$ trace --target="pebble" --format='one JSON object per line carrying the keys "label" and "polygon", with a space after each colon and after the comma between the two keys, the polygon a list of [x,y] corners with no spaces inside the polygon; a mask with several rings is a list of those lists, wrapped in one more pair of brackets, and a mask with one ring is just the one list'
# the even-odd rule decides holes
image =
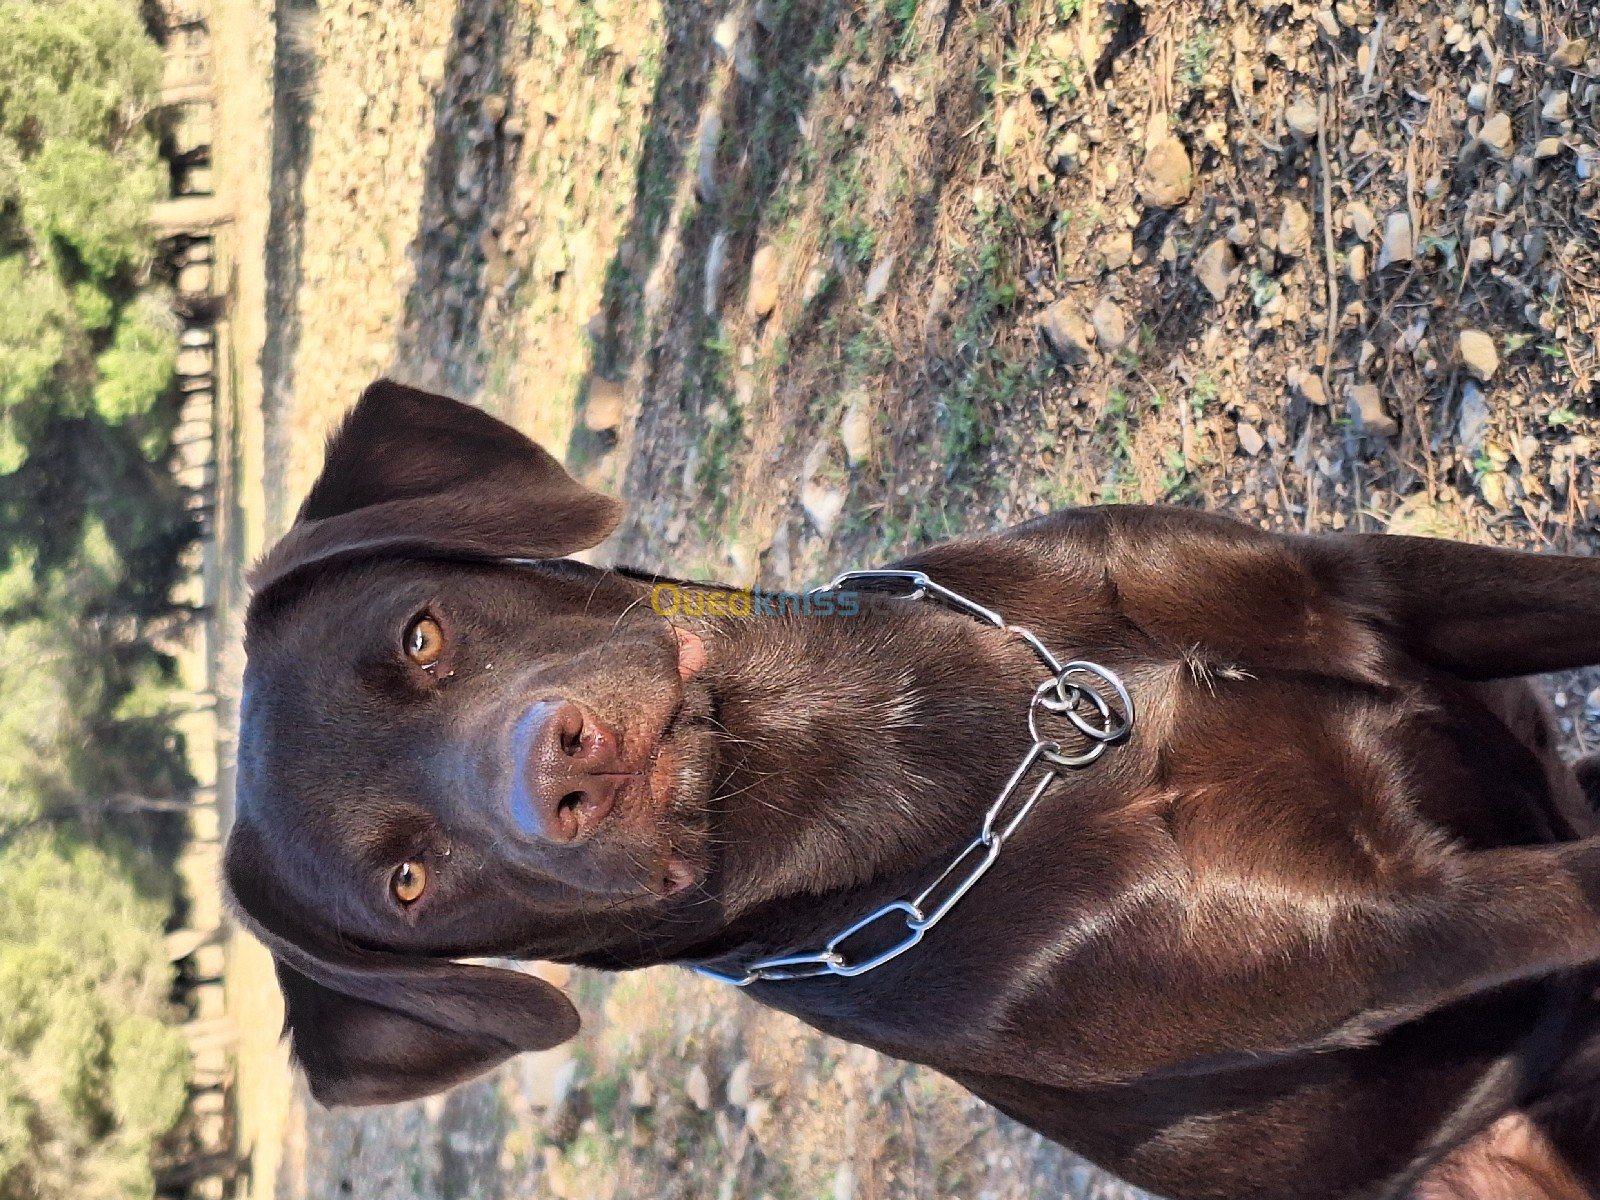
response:
{"label": "pebble", "polygon": [[1302,96],[1290,104],[1285,113],[1285,118],[1289,128],[1296,137],[1303,140],[1316,137],[1320,123],[1317,105]]}
{"label": "pebble", "polygon": [[1197,278],[1216,301],[1220,302],[1226,295],[1238,274],[1232,248],[1225,238],[1217,238],[1196,259],[1194,267]]}
{"label": "pebble", "polygon": [[1117,270],[1128,265],[1132,260],[1134,249],[1133,231],[1124,229],[1112,234],[1104,241],[1102,250],[1104,258],[1104,263],[1107,270]]}
{"label": "pebble", "polygon": [[1310,371],[1296,367],[1291,369],[1289,382],[1307,402],[1318,407],[1325,407],[1328,402],[1325,386],[1320,376]]}
{"label": "pebble", "polygon": [[1253,424],[1246,421],[1239,421],[1236,427],[1236,432],[1240,447],[1247,454],[1253,457],[1259,455],[1265,446],[1265,440]]}
{"label": "pebble", "polygon": [[1563,144],[1560,138],[1552,136],[1540,139],[1536,144],[1534,154],[1535,160],[1544,160],[1556,157],[1562,152]]}
{"label": "pebble", "polygon": [[590,380],[583,416],[585,427],[593,432],[604,432],[617,429],[621,425],[624,408],[624,390],[621,384],[595,375]]}
{"label": "pebble", "polygon": [[1478,236],[1473,238],[1469,246],[1467,258],[1467,266],[1469,270],[1484,265],[1489,262],[1492,256],[1492,250],[1490,240],[1486,237]]}
{"label": "pebble", "polygon": [[629,1104],[634,1109],[650,1109],[653,1105],[654,1099],[652,1082],[648,1073],[642,1069],[633,1071],[630,1077]]}
{"label": "pebble", "polygon": [[751,262],[749,290],[746,307],[747,314],[754,319],[765,318],[775,309],[778,299],[778,258],[776,249],[770,244],[763,244],[756,251]]}
{"label": "pebble", "polygon": [[1359,157],[1369,154],[1377,149],[1377,143],[1363,127],[1357,130],[1350,141],[1350,152],[1352,156]]}
{"label": "pebble", "polygon": [[1353,283],[1361,284],[1366,280],[1368,273],[1368,255],[1367,248],[1363,245],[1356,245],[1349,251],[1347,263],[1349,276]]}
{"label": "pebble", "polygon": [[859,466],[870,457],[872,446],[872,421],[861,398],[857,397],[846,406],[840,420],[840,434],[849,464],[853,467]]}
{"label": "pebble", "polygon": [[897,256],[892,253],[887,255],[876,263],[869,274],[864,287],[863,300],[868,305],[873,305],[881,298],[887,289],[892,276]]}
{"label": "pebble", "polygon": [[730,1073],[726,1089],[728,1104],[741,1110],[747,1108],[752,1099],[751,1082],[751,1066],[748,1059],[741,1059]]}
{"label": "pebble", "polygon": [[1511,156],[1514,146],[1514,133],[1510,116],[1504,110],[1488,118],[1484,123],[1478,136],[1480,141],[1497,157],[1503,160]]}
{"label": "pebble", "polygon": [[829,486],[815,478],[827,456],[829,447],[826,440],[818,440],[808,454],[804,468],[805,483],[801,486],[800,497],[803,511],[817,532],[825,538],[830,536],[846,502],[846,493],[843,488]]}
{"label": "pebble", "polygon": [[1568,120],[1571,115],[1570,95],[1565,90],[1552,93],[1541,108],[1541,117],[1545,122],[1558,123]]}
{"label": "pebble", "polygon": [[1387,411],[1377,387],[1372,384],[1356,384],[1347,389],[1347,407],[1350,415],[1355,421],[1359,432],[1364,436],[1376,438],[1394,437],[1399,431],[1398,424]]}
{"label": "pebble", "polygon": [[1127,341],[1128,334],[1126,317],[1122,309],[1109,297],[1103,297],[1091,312],[1090,320],[1098,345],[1109,351],[1116,351]]}
{"label": "pebble", "polygon": [[426,52],[420,60],[419,75],[425,86],[435,86],[444,80],[447,66],[447,55],[445,49],[436,47]]}
{"label": "pebble", "polygon": [[685,1093],[693,1105],[701,1111],[709,1111],[711,1107],[711,1096],[709,1080],[702,1064],[695,1063],[690,1069],[685,1081]]}
{"label": "pebble", "polygon": [[1297,201],[1289,200],[1284,207],[1277,235],[1277,248],[1279,253],[1291,257],[1298,257],[1309,249],[1311,241],[1311,218],[1305,207]]}
{"label": "pebble", "polygon": [[1139,184],[1140,195],[1147,206],[1165,209],[1175,208],[1186,200],[1192,192],[1193,180],[1192,167],[1186,149],[1178,139],[1167,136],[1153,143],[1146,152]]}
{"label": "pebble", "polygon": [[1345,223],[1352,233],[1362,241],[1369,240],[1376,228],[1376,220],[1369,206],[1360,201],[1353,201],[1345,208]]}
{"label": "pebble", "polygon": [[1483,439],[1488,426],[1489,410],[1485,394],[1476,381],[1470,379],[1464,382],[1462,389],[1462,401],[1457,423],[1457,439],[1469,458],[1476,458],[1482,448]]}
{"label": "pebble", "polygon": [[1584,65],[1588,52],[1588,41],[1583,37],[1563,41],[1550,58],[1551,66],[1563,69],[1574,70]]}
{"label": "pebble", "polygon": [[1092,361],[1096,356],[1094,345],[1096,335],[1092,327],[1073,303],[1065,298],[1049,306],[1038,318],[1038,329],[1053,353],[1066,365],[1077,365]]}
{"label": "pebble", "polygon": [[1459,333],[1458,346],[1463,365],[1476,379],[1486,382],[1492,379],[1498,369],[1499,361],[1497,350],[1491,336],[1479,330],[1465,329]]}
{"label": "pebble", "polygon": [[701,121],[697,135],[698,157],[696,181],[696,193],[701,202],[709,204],[715,200],[717,193],[716,162],[723,126],[721,115],[716,109],[707,110]]}
{"label": "pebble", "polygon": [[1401,210],[1389,215],[1385,223],[1385,229],[1377,266],[1380,271],[1397,262],[1411,262],[1414,257],[1412,226],[1409,214]]}
{"label": "pebble", "polygon": [[722,275],[726,264],[728,237],[726,231],[720,231],[713,236],[707,252],[704,277],[703,312],[708,317],[716,316],[719,305]]}

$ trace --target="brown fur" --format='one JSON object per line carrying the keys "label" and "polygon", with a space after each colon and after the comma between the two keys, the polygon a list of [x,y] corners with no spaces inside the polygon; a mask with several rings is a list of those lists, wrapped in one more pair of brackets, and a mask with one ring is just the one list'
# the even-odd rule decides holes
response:
{"label": "brown fur", "polygon": [[[936,546],[907,561],[1073,656],[1104,663],[1123,677],[1141,708],[1132,739],[1054,785],[989,874],[915,951],[860,979],[755,984],[749,994],[830,1032],[945,1071],[1009,1114],[1171,1200],[1391,1197],[1448,1200],[1588,1196],[1595,1165],[1585,1130],[1596,1078],[1594,991],[1600,959],[1600,839],[1592,836],[1593,763],[1574,773],[1553,753],[1547,719],[1521,675],[1600,662],[1600,562],[1397,537],[1282,538],[1197,512],[1127,507],[1067,511],[1002,533]],[[566,998],[534,977],[449,961],[483,955],[543,957],[619,969],[674,961],[733,969],[760,956],[809,948],[880,903],[917,893],[966,842],[1029,742],[1023,715],[1040,667],[1016,639],[934,606],[864,595],[858,617],[657,617],[648,606],[649,577],[556,559],[605,537],[616,513],[513,431],[453,401],[375,384],[337,438],[299,524],[259,568],[250,615],[237,814],[225,866],[236,909],[277,956],[295,1055],[325,1103],[377,1103],[435,1091],[577,1028]],[[594,829],[562,842],[507,816],[528,769],[515,729],[532,704],[577,705],[617,732],[629,773]],[[403,629],[421,611],[437,616],[448,647],[437,668],[421,672],[399,652]],[[401,860],[428,864],[429,891],[402,909],[386,885]],[[703,669],[680,657],[686,636],[706,648]]]}

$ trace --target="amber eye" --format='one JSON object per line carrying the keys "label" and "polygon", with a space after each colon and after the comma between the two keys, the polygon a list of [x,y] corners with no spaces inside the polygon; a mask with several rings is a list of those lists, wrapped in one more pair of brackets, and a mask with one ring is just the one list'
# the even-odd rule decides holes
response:
{"label": "amber eye", "polygon": [[442,654],[444,643],[442,630],[437,621],[427,615],[418,618],[408,627],[404,636],[404,647],[406,655],[415,663],[425,668],[430,668],[436,665]]}
{"label": "amber eye", "polygon": [[427,887],[427,870],[421,863],[414,861],[407,861],[397,868],[392,878],[391,885],[394,896],[402,905],[410,905],[422,896]]}

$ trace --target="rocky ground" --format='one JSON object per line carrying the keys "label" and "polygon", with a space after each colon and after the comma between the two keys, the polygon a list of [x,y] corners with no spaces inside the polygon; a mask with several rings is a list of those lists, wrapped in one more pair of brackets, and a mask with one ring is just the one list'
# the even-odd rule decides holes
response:
{"label": "rocky ground", "polygon": [[[1600,301],[1600,23],[1581,0],[1468,4],[1187,0],[1144,6],[1098,0],[735,0],[731,7],[689,0],[326,0],[279,4],[278,113],[305,120],[277,142],[265,368],[269,531],[280,529],[316,468],[321,434],[375,373],[450,389],[518,422],[632,507],[607,556],[737,582],[809,582],[933,539],[1084,502],[1163,501],[1225,510],[1274,530],[1392,529],[1589,554],[1600,540],[1597,306]],[[528,1059],[434,1104],[330,1117],[279,1082],[246,1098],[289,1113],[282,1163],[257,1175],[257,1197],[1123,1197],[1131,1194],[923,1072],[823,1039],[685,973],[573,979],[587,1029],[571,1055]],[[1550,685],[1573,749],[1600,744],[1600,679],[1575,673]]]}

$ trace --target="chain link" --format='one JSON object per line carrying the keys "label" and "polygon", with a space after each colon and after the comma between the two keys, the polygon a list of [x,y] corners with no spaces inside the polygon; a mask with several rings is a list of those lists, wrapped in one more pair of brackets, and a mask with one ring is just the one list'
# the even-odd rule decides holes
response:
{"label": "chain link", "polygon": [[[1108,747],[1127,738],[1136,719],[1131,695],[1115,672],[1087,660],[1059,661],[1029,629],[1007,624],[1001,615],[941,585],[917,570],[864,570],[841,573],[820,591],[833,592],[854,584],[897,584],[906,589],[900,598],[913,601],[932,599],[1018,637],[1034,651],[1049,672],[1030,699],[1026,720],[1033,743],[985,815],[980,832],[915,899],[892,901],[837,933],[819,950],[762,959],[736,975],[703,966],[692,968],[704,976],[736,986],[829,976],[852,977],[867,973],[915,947],[981,879],[995,863],[1006,841],[1013,835],[1063,769],[1077,769],[1097,761]],[[1044,736],[1039,726],[1042,715],[1063,719],[1088,742],[1079,753],[1068,753],[1059,740]],[[897,930],[899,939],[883,949],[853,958],[847,944],[871,932]]]}

